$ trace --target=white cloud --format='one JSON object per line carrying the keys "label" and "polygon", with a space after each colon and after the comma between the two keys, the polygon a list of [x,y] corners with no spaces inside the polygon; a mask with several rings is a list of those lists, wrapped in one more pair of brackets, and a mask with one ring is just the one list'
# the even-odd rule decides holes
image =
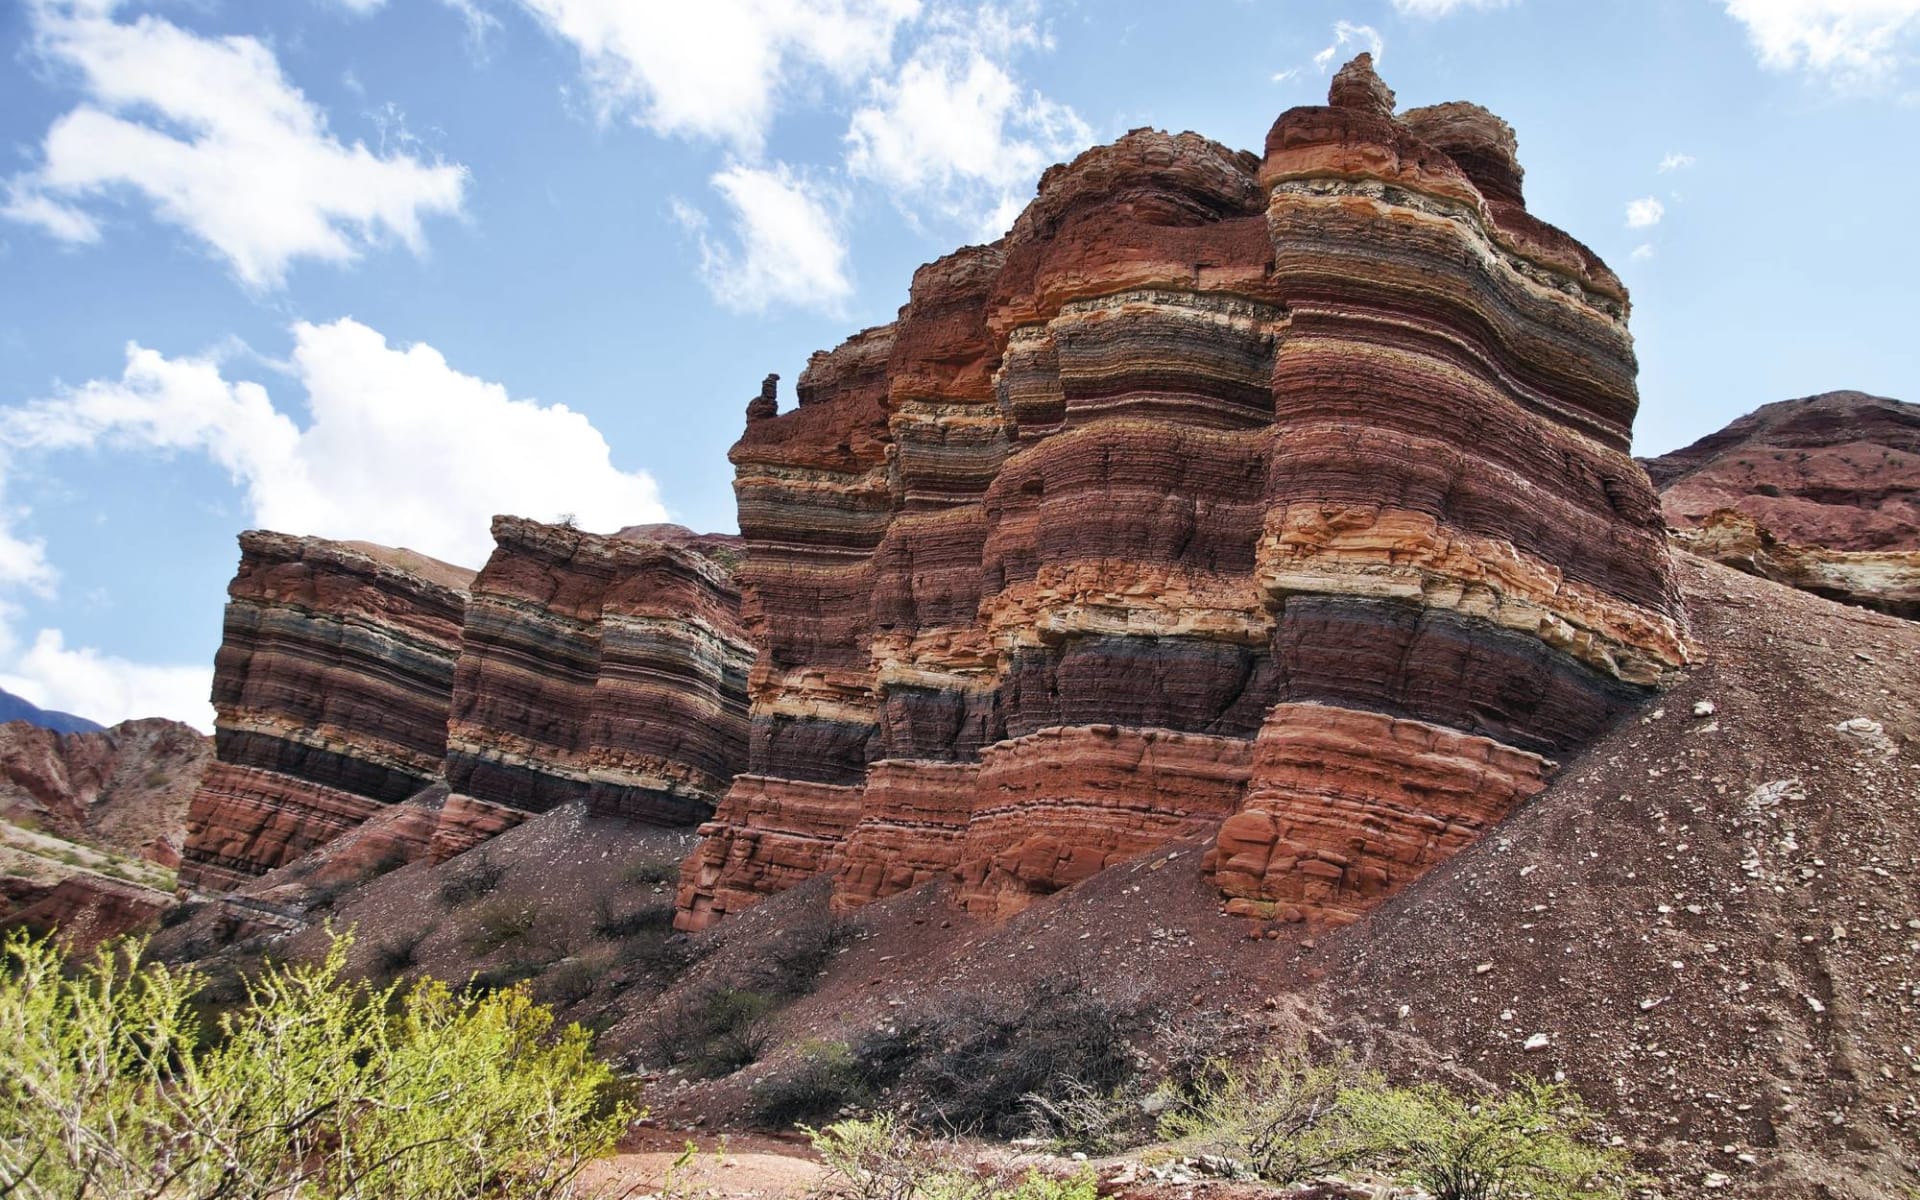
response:
{"label": "white cloud", "polygon": [[358,141],[346,146],[328,131],[325,115],[285,78],[271,49],[252,37],[205,38],[149,14],[123,24],[111,18],[111,0],[37,0],[31,6],[35,48],[46,60],[77,68],[87,100],[55,121],[43,137],[41,165],[10,180],[0,215],[37,225],[62,241],[83,242],[99,238],[97,222],[83,207],[127,190],[145,197],[157,219],[182,227],[217,252],[247,286],[277,287],[290,263],[299,259],[349,263],[370,247],[396,241],[418,251],[424,244],[423,217],[460,212],[467,178],[463,166],[426,161],[410,153],[375,153]]}
{"label": "white cloud", "polygon": [[853,114],[846,137],[848,172],[891,189],[897,197],[931,205],[944,216],[968,226],[971,234],[988,240],[1003,234],[1045,168],[1092,143],[1093,132],[1074,110],[1017,81],[1009,64],[1015,54],[1048,45],[1035,24],[990,6],[963,16],[940,14],[931,21],[931,31],[891,78],[875,80],[866,104]]}
{"label": "white cloud", "polygon": [[1626,206],[1626,223],[1628,228],[1638,229],[1651,227],[1660,223],[1665,213],[1664,205],[1656,198],[1649,196],[1630,201]]}
{"label": "white cloud", "polygon": [[1400,15],[1427,18],[1440,18],[1465,9],[1494,9],[1506,7],[1515,0],[1392,0],[1393,7]]}
{"label": "white cloud", "polygon": [[[54,593],[59,574],[47,558],[44,541],[18,533],[12,526],[28,515],[27,510],[7,504],[4,497],[4,476],[0,474],[0,597],[20,589],[50,598]],[[0,600],[0,634],[4,633],[4,622],[7,612],[5,600]],[[0,460],[0,470],[4,470],[4,462]]]}
{"label": "white cloud", "polygon": [[1696,160],[1693,155],[1682,152],[1669,152],[1662,159],[1658,165],[1657,170],[1662,173],[1689,168],[1695,164]]}
{"label": "white cloud", "polygon": [[1650,243],[1642,243],[1634,248],[1630,255],[1632,259],[1640,261],[1649,260],[1655,256],[1655,247]]}
{"label": "white cloud", "polygon": [[659,134],[709,138],[728,142],[744,153],[756,153],[764,142],[778,94],[816,71],[847,83],[888,64],[895,29],[918,13],[918,0],[704,0],[689,4],[657,0],[520,0],[553,33],[577,49],[601,116],[628,113]]}
{"label": "white cloud", "polygon": [[214,716],[210,698],[212,675],[211,667],[144,664],[106,655],[90,647],[69,648],[59,629],[41,629],[26,650],[8,655],[7,665],[0,673],[0,687],[42,707],[76,714],[104,724],[113,724],[129,718],[163,716],[183,721],[210,733]]}
{"label": "white cloud", "polygon": [[766,168],[733,165],[711,177],[711,182],[732,212],[732,243],[711,237],[706,215],[680,199],[672,201],[673,216],[698,240],[703,281],[719,303],[740,312],[759,312],[782,305],[839,314],[853,293],[845,235],[839,214],[846,198],[830,187],[811,181],[782,163]]}
{"label": "white cloud", "polygon": [[364,15],[372,12],[384,6],[386,0],[334,0],[332,1],[356,15]]}
{"label": "white cloud", "polygon": [[1727,13],[1744,25],[1761,65],[1774,70],[1797,70],[1822,77],[1844,90],[1865,90],[1888,83],[1914,61],[1916,44],[1920,42],[1920,0],[1724,0]]}
{"label": "white cloud", "polygon": [[1384,56],[1384,42],[1380,34],[1371,26],[1355,24],[1341,19],[1334,26],[1334,40],[1330,45],[1313,55],[1312,61],[1316,69],[1322,73],[1326,73],[1345,48],[1364,44],[1365,48],[1377,62]]}
{"label": "white cloud", "polygon": [[132,344],[120,379],[96,380],[6,412],[0,434],[13,447],[52,450],[88,447],[202,454],[227,470],[245,491],[254,524],[283,531],[402,545],[453,562],[478,567],[490,552],[489,518],[502,511],[546,519],[572,512],[586,528],[606,529],[665,518],[654,480],[646,474],[615,469],[607,443],[583,413],[511,397],[501,385],[459,373],[430,345],[393,348],[379,332],[346,318],[325,325],[296,324],[289,370],[305,389],[306,425],[298,425],[257,383],[227,380],[217,357],[172,357]]}

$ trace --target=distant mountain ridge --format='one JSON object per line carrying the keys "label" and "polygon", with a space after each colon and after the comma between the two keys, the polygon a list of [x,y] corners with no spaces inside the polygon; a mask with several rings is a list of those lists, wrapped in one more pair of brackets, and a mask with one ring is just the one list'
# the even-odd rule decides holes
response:
{"label": "distant mountain ridge", "polygon": [[62,733],[100,732],[105,726],[86,718],[61,711],[43,709],[20,697],[0,688],[0,722],[21,721]]}

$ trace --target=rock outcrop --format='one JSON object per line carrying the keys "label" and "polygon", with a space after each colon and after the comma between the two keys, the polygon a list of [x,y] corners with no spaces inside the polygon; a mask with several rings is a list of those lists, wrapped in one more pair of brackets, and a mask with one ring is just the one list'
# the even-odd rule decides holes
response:
{"label": "rock outcrop", "polygon": [[1659,490],[1667,523],[1682,530],[1699,526],[1720,509],[1738,510],[1783,543],[1847,552],[1920,550],[1920,406],[1848,390],[1768,404],[1697,442],[1644,463]]}
{"label": "rock outcrop", "polygon": [[426,855],[447,858],[533,814],[582,797],[600,812],[675,825],[704,820],[745,758],[746,674],[753,653],[742,632],[731,538],[696,536],[674,526],[641,526],[608,536],[506,516],[495,521],[496,552],[478,574],[404,550],[261,532],[244,533],[215,678],[218,760],[194,797],[181,879],[190,886],[222,891],[306,856],[403,801],[413,801],[334,865],[368,870]]}
{"label": "rock outcrop", "polygon": [[756,638],[749,759],[682,872],[680,925],[695,929],[808,877],[832,874],[839,904],[859,904],[944,874],[970,910],[995,917],[1175,837],[1221,830],[1206,867],[1238,912],[1343,922],[1473,839],[1687,659],[1660,514],[1649,479],[1627,453],[1637,403],[1625,289],[1588,249],[1525,212],[1511,128],[1473,104],[1393,112],[1393,98],[1363,55],[1336,76],[1329,106],[1288,111],[1257,158],[1197,137],[1139,130],[1050,171],[1007,237],[922,267],[899,318],[812,359],[785,414],[764,389],[734,450],[748,621]]}
{"label": "rock outcrop", "polygon": [[1661,491],[1663,511],[1679,545],[1729,566],[1838,601],[1920,620],[1920,406],[1844,390],[1766,405],[1716,433],[1644,464]]}
{"label": "rock outcrop", "polygon": [[217,759],[193,800],[181,875],[183,884],[221,890],[293,860],[438,780],[445,749],[448,706],[471,572],[408,551],[257,531],[242,534],[240,570],[231,584],[214,683]]}
{"label": "rock outcrop", "polygon": [[213,757],[212,740],[186,725],[164,718],[130,720],[98,732],[61,733],[20,722],[0,724],[0,820],[36,827],[64,838],[150,859],[164,866],[177,866],[184,841],[187,807]]}

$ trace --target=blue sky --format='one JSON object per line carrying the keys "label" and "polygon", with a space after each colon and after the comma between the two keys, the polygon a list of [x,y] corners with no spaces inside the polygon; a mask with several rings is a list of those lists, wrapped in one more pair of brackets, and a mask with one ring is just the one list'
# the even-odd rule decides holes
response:
{"label": "blue sky", "polygon": [[1322,99],[1330,69],[1369,48],[1404,106],[1470,98],[1516,126],[1531,210],[1594,246],[1632,288],[1642,401],[1636,450],[1664,452],[1764,402],[1844,386],[1920,400],[1911,280],[1920,276],[1912,197],[1920,193],[1920,0],[1337,0],[1015,0],[987,6],[928,0],[7,0],[0,13],[0,617],[0,687],[104,721],[158,713],[210,725],[205,697],[238,530],[255,526],[398,543],[477,567],[492,511],[576,516],[590,529],[667,518],[709,530],[734,527],[727,449],[765,372],[792,382],[809,352],[894,315],[915,264],[1002,231],[1046,165],[1139,125],[1191,130],[1255,151],[1279,111]]}

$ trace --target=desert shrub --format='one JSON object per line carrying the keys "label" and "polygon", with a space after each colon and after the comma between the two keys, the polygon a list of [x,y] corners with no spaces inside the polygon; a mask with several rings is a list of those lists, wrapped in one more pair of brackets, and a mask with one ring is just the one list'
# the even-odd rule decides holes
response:
{"label": "desert shrub", "polygon": [[791,998],[814,991],[820,974],[834,954],[856,936],[856,928],[847,920],[818,915],[781,929],[775,936],[764,954],[740,965],[735,970],[739,985],[780,998]]}
{"label": "desert shrub", "polygon": [[444,882],[440,889],[440,898],[447,906],[460,906],[480,899],[493,893],[503,881],[507,872],[505,866],[494,861],[482,850],[477,854],[474,862],[463,867]]}
{"label": "desert shrub", "polygon": [[594,962],[575,958],[557,964],[540,975],[535,986],[536,996],[544,1002],[563,1008],[570,1007],[588,998],[604,972],[604,967]]}
{"label": "desert shrub", "polygon": [[776,1005],[774,998],[761,993],[723,986],[684,993],[655,1014],[650,1047],[657,1061],[686,1066],[693,1075],[711,1077],[729,1074],[758,1060],[771,1041],[767,1018]]}
{"label": "desert shrub", "polygon": [[783,1072],[756,1085],[753,1090],[754,1115],[761,1124],[774,1129],[784,1129],[800,1123],[816,1121],[835,1114],[849,1106],[868,1104],[873,1096],[863,1072],[846,1042],[813,1041],[803,1043],[798,1049],[795,1062]]}
{"label": "desert shrub", "polygon": [[1033,1135],[1049,1140],[1057,1151],[1104,1155],[1115,1153],[1150,1141],[1156,1125],[1143,1104],[1145,1098],[1137,1086],[1127,1086],[1104,1092],[1071,1079],[1050,1096],[1029,1093],[1023,1100]]}
{"label": "desert shrub", "polygon": [[827,1170],[819,1191],[838,1200],[1097,1200],[1097,1178],[1088,1166],[1070,1179],[1058,1179],[1033,1168],[1019,1176],[982,1175],[968,1169],[948,1153],[921,1140],[889,1114],[866,1120],[843,1121],[808,1133]]}
{"label": "desert shrub", "polygon": [[1072,975],[1056,975],[1037,980],[1009,999],[974,993],[956,997],[880,1033],[866,1037],[855,1048],[854,1057],[869,1080],[881,1087],[897,1082],[920,1097],[919,1118],[936,1127],[1014,1137],[1026,1130],[1035,1108],[1033,1098],[1057,1103],[1081,1087],[1106,1095],[1127,1082],[1137,1069],[1129,1038],[1145,1026],[1146,1012],[1136,1004],[1101,997],[1097,988]]}
{"label": "desert shrub", "polygon": [[1527,1080],[1501,1096],[1465,1098],[1439,1086],[1350,1089],[1340,1100],[1348,1121],[1372,1144],[1383,1166],[1403,1182],[1422,1188],[1439,1200],[1615,1200],[1637,1183],[1623,1152],[1587,1145],[1578,1139],[1594,1123],[1594,1114],[1566,1086]]}
{"label": "desert shrub", "polygon": [[645,932],[670,930],[676,913],[676,908],[671,902],[649,903],[623,913],[616,911],[610,898],[603,895],[596,900],[595,916],[591,928],[592,935],[600,940],[617,941]]}
{"label": "desert shrub", "polygon": [[433,930],[429,928],[400,933],[374,946],[370,969],[376,978],[392,979],[418,964],[417,952],[419,947]]}
{"label": "desert shrub", "polygon": [[678,861],[646,855],[636,860],[628,866],[624,874],[626,882],[636,885],[652,885],[675,884],[679,880],[680,867]]}
{"label": "desert shrub", "polygon": [[467,949],[476,956],[488,954],[523,937],[533,929],[538,921],[538,910],[530,905],[502,898],[489,900],[471,911],[472,926],[465,938]]}
{"label": "desert shrub", "polygon": [[1266,1057],[1244,1070],[1220,1060],[1196,1074],[1186,1091],[1164,1086],[1157,1096],[1166,1104],[1159,1119],[1159,1135],[1193,1150],[1212,1153],[1239,1162],[1263,1179],[1283,1184],[1344,1168],[1375,1153],[1375,1139],[1353,1119],[1351,1097],[1378,1094],[1385,1087],[1377,1077],[1364,1075],[1345,1056],[1316,1064],[1302,1048]]}
{"label": "desert shrub", "polygon": [[633,1113],[625,1104],[597,1107],[612,1073],[590,1055],[587,1035],[576,1027],[555,1031],[551,1014],[520,990],[464,1000],[433,981],[377,991],[347,978],[344,938],[316,966],[270,967],[249,984],[247,1003],[222,1018],[222,1038],[204,1049],[190,1007],[203,982],[196,972],[139,962],[139,943],[114,945],[84,964],[70,964],[56,945],[14,934],[5,941],[0,990],[0,1164],[8,1195],[19,1197],[201,1198],[410,1196],[425,1200],[565,1196],[584,1161],[607,1150]]}

